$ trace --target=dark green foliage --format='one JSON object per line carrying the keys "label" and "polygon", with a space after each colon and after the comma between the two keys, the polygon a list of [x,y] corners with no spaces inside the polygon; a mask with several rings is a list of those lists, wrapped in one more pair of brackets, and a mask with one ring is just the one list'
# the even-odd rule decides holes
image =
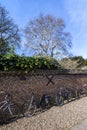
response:
{"label": "dark green foliage", "polygon": [[87,59],[85,59],[84,62],[84,66],[87,66]]}
{"label": "dark green foliage", "polygon": [[22,70],[26,72],[31,71],[29,70],[44,69],[62,69],[62,68],[56,59],[49,57],[27,57],[23,55],[24,56],[20,56],[13,54],[8,54],[6,55],[0,55],[0,70],[8,71],[9,70]]}
{"label": "dark green foliage", "polygon": [[0,54],[4,54],[9,52],[10,51],[10,47],[9,47],[7,42],[2,38],[0,38]]}

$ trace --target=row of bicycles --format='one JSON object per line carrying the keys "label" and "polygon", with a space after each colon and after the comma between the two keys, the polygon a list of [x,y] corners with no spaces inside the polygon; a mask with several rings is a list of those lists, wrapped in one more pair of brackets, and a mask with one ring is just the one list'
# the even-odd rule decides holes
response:
{"label": "row of bicycles", "polygon": [[69,102],[74,100],[77,99],[78,99],[83,95],[87,96],[86,95],[86,91],[83,90],[85,89],[79,88],[78,86],[76,87],[74,88],[76,89],[72,89],[68,87],[62,87],[58,88],[58,89],[54,97],[53,97],[49,94],[43,94],[41,98],[38,100],[40,101],[36,100],[35,93],[33,92],[30,93],[28,98],[23,104],[21,107],[22,108],[20,112],[20,110],[19,106],[15,103],[12,101],[11,94],[10,96],[7,92],[3,91],[0,91],[0,94],[3,95],[4,95],[4,99],[1,101],[0,102],[0,117],[1,123],[9,123],[16,120],[21,116],[19,115],[23,115],[23,117],[30,117],[34,115],[35,115],[36,112],[40,110],[41,111],[42,111],[51,107],[55,105],[60,106],[64,105],[66,103],[64,102]]}

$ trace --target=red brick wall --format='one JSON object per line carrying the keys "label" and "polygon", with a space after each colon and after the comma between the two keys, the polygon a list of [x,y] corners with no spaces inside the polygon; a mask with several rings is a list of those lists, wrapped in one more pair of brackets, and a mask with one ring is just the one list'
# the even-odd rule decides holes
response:
{"label": "red brick wall", "polygon": [[81,87],[85,84],[87,84],[87,75],[85,74],[64,74],[66,75],[62,74],[60,75],[56,74],[55,76],[55,73],[52,79],[52,83],[51,81],[48,85],[48,81],[49,81],[47,77],[44,72],[44,75],[36,75],[38,74],[30,75],[25,75],[26,79],[25,80],[21,79],[25,77],[21,77],[21,75],[15,75],[17,74],[11,75],[12,74],[7,75],[9,74],[4,74],[0,75],[0,90],[3,90],[8,92],[12,95],[13,99],[14,100],[18,103],[21,104],[23,103],[26,98],[27,98],[30,91],[34,91],[35,94],[39,96],[40,96],[44,93],[48,93],[54,95],[56,94],[57,88],[61,86],[65,87],[68,86],[66,87],[70,87],[74,88],[77,84],[78,85]]}

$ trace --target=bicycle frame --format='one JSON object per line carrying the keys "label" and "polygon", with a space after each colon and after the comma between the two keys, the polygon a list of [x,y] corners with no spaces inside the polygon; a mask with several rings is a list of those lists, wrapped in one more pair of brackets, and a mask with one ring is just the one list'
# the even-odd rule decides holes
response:
{"label": "bicycle frame", "polygon": [[31,100],[26,100],[29,102],[30,102],[29,108],[31,108],[32,105],[34,100],[34,94],[31,94]]}
{"label": "bicycle frame", "polygon": [[3,111],[7,109],[8,109],[11,115],[12,115],[11,108],[10,110],[10,105],[12,105],[12,104],[8,98],[8,95],[6,95],[5,98],[6,99],[0,102],[1,107],[0,105],[0,110],[4,110]]}
{"label": "bicycle frame", "polygon": [[1,101],[0,103],[1,107],[0,105],[0,110],[4,108],[7,104],[8,103],[5,99],[4,101]]}

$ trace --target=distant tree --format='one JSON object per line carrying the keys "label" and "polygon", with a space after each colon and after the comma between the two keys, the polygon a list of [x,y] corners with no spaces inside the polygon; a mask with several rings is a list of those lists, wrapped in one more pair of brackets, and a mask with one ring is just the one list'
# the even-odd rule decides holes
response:
{"label": "distant tree", "polygon": [[78,61],[78,67],[80,67],[84,66],[85,59],[81,56],[75,56],[70,58],[73,59],[71,60]]}
{"label": "distant tree", "polygon": [[85,59],[81,56],[74,56],[72,57],[64,58],[60,60],[60,64],[63,66],[65,67],[63,68],[70,69],[81,69],[81,66],[82,68],[85,64]]}
{"label": "distant tree", "polygon": [[10,47],[9,47],[7,42],[2,38],[0,38],[0,54],[4,54],[10,51]]}
{"label": "distant tree", "polygon": [[68,57],[70,58],[65,58],[61,59],[60,64],[66,69],[72,70],[75,69],[79,69],[77,68],[81,67],[81,63],[83,62],[80,62],[80,59],[75,57]]}
{"label": "distant tree", "polygon": [[2,54],[6,53],[10,51],[10,45],[12,44],[17,45],[20,40],[19,30],[17,25],[15,24],[14,23],[12,19],[10,17],[7,10],[6,11],[5,7],[2,7],[0,4],[0,54]]}
{"label": "distant tree", "polygon": [[71,37],[70,33],[64,31],[65,25],[62,19],[61,18],[57,18],[50,15],[45,15],[47,16],[41,15],[39,17],[33,20],[29,21],[29,22],[24,30],[26,39],[26,46],[28,50],[29,48],[29,52],[32,51],[33,53],[33,54],[37,55],[46,56],[57,57],[57,58],[62,55],[62,56],[70,54],[69,53],[69,49],[70,49],[72,45],[71,41]]}

